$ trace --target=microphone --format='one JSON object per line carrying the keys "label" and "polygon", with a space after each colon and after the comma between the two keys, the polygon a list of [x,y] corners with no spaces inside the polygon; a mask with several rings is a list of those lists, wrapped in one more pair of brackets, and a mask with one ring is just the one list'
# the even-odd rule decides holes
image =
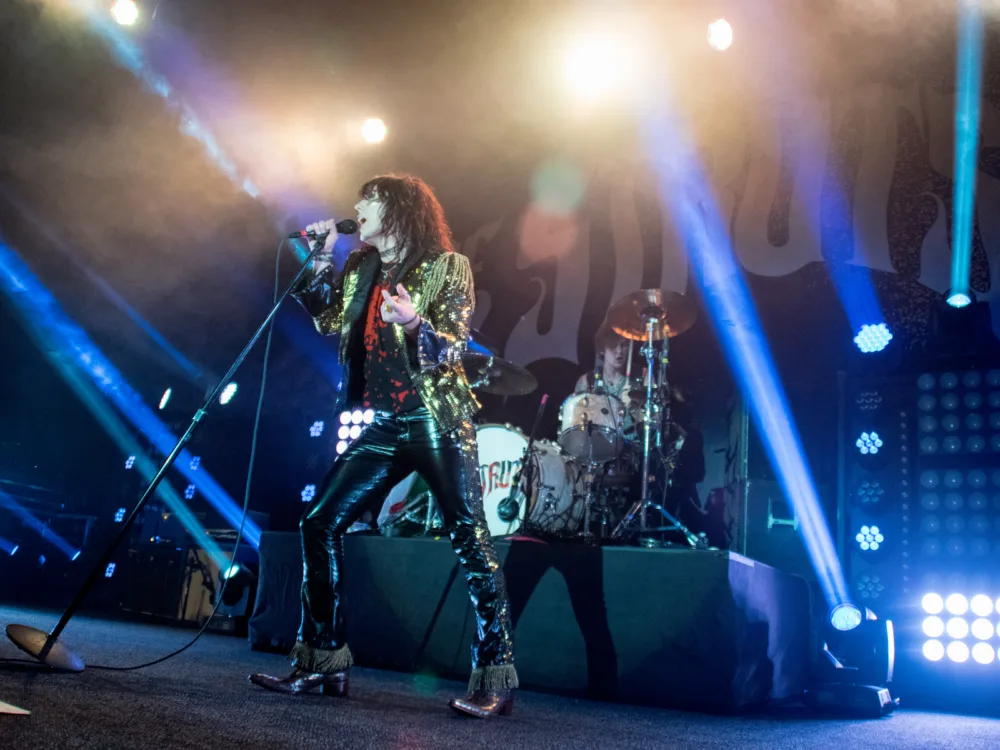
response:
{"label": "microphone", "polygon": [[519,516],[522,502],[526,503],[527,498],[521,487],[522,474],[526,467],[531,472],[529,457],[533,448],[534,436],[537,430],[548,399],[548,394],[543,394],[540,403],[525,452],[521,467],[515,474],[512,480],[510,494],[497,505],[497,516],[503,523],[513,523]]}
{"label": "microphone", "polygon": [[[358,229],[358,225],[356,221],[350,219],[346,219],[336,223],[335,228],[338,234],[350,235],[356,233]],[[288,239],[303,239],[314,240],[328,236],[329,231],[320,233],[312,231],[299,230],[288,235]]]}

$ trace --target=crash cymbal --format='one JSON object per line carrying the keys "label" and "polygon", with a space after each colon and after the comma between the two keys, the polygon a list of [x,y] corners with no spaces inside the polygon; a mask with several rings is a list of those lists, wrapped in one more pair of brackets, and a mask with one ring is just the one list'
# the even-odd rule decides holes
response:
{"label": "crash cymbal", "polygon": [[475,390],[503,396],[516,396],[528,394],[537,388],[537,380],[529,371],[501,358],[469,351],[461,358],[469,381]]}
{"label": "crash cymbal", "polygon": [[693,304],[686,296],[658,289],[649,289],[635,292],[624,297],[612,305],[607,316],[607,321],[617,333],[625,338],[638,341],[647,340],[647,320],[654,320],[653,339],[658,340],[676,336],[690,328],[696,320],[697,314]]}
{"label": "crash cymbal", "polygon": [[467,351],[487,355],[493,355],[495,356],[499,354],[499,348],[489,339],[478,330],[470,328],[467,346]]}

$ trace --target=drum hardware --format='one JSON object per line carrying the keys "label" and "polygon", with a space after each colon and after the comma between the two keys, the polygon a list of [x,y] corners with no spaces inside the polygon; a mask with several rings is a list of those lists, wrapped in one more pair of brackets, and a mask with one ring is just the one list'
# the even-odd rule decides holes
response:
{"label": "drum hardware", "polygon": [[[497,514],[502,521],[509,522],[517,518],[519,509],[528,503],[527,493],[522,490],[522,477],[526,480],[527,486],[531,487],[535,461],[528,460],[533,456],[534,440],[548,400],[548,394],[543,394],[540,401],[520,466],[512,478],[510,492],[507,498],[498,505]],[[539,486],[539,497],[541,493],[541,486]],[[527,517],[524,525],[528,526]]]}
{"label": "drum hardware", "polygon": [[[640,290],[616,302],[608,312],[608,321],[619,335],[631,340],[644,342],[639,351],[646,361],[645,394],[642,415],[642,456],[639,497],[613,531],[612,538],[620,538],[630,531],[638,516],[639,543],[644,546],[659,546],[660,542],[647,535],[651,532],[681,531],[690,547],[701,547],[703,542],[662,505],[650,499],[650,485],[654,478],[651,474],[654,448],[664,471],[664,496],[669,485],[674,463],[682,438],[673,446],[668,446],[668,456],[663,455],[663,430],[670,421],[669,390],[667,371],[669,360],[669,339],[690,328],[696,317],[693,306],[682,296],[660,290]],[[649,528],[648,510],[659,512],[665,525]]]}

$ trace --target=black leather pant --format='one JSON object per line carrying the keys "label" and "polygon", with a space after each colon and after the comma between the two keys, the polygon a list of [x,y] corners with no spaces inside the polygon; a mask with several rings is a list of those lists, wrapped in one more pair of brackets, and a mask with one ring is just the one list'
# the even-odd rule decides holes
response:
{"label": "black leather pant", "polygon": [[474,670],[513,664],[512,636],[508,601],[502,574],[483,513],[475,434],[471,425],[465,425],[454,433],[442,434],[426,407],[400,415],[377,414],[374,420],[336,461],[300,523],[304,560],[304,579],[302,589],[302,620],[298,640],[310,649],[337,650],[346,646],[346,632],[341,596],[340,574],[343,566],[343,534],[367,509],[377,514],[389,490],[414,470],[424,478],[437,501],[454,548],[464,568],[477,621],[472,658]]}

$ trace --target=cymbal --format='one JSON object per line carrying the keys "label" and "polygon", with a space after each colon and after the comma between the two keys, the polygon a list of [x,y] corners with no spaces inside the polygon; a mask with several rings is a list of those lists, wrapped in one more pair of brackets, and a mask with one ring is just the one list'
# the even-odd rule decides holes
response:
{"label": "cymbal", "polygon": [[473,389],[487,393],[505,396],[514,396],[525,395],[535,390],[538,384],[536,378],[527,370],[501,358],[474,352],[466,352],[462,359],[463,365]]}
{"label": "cymbal", "polygon": [[488,338],[476,329],[470,328],[467,346],[467,350],[471,352],[487,355],[493,355],[495,356],[499,354],[499,348]]}
{"label": "cymbal", "polygon": [[607,320],[616,333],[628,339],[642,341],[647,339],[647,320],[654,320],[653,335],[654,341],[676,336],[692,327],[698,316],[691,300],[683,295],[658,289],[646,289],[632,293],[615,302],[608,311]]}

